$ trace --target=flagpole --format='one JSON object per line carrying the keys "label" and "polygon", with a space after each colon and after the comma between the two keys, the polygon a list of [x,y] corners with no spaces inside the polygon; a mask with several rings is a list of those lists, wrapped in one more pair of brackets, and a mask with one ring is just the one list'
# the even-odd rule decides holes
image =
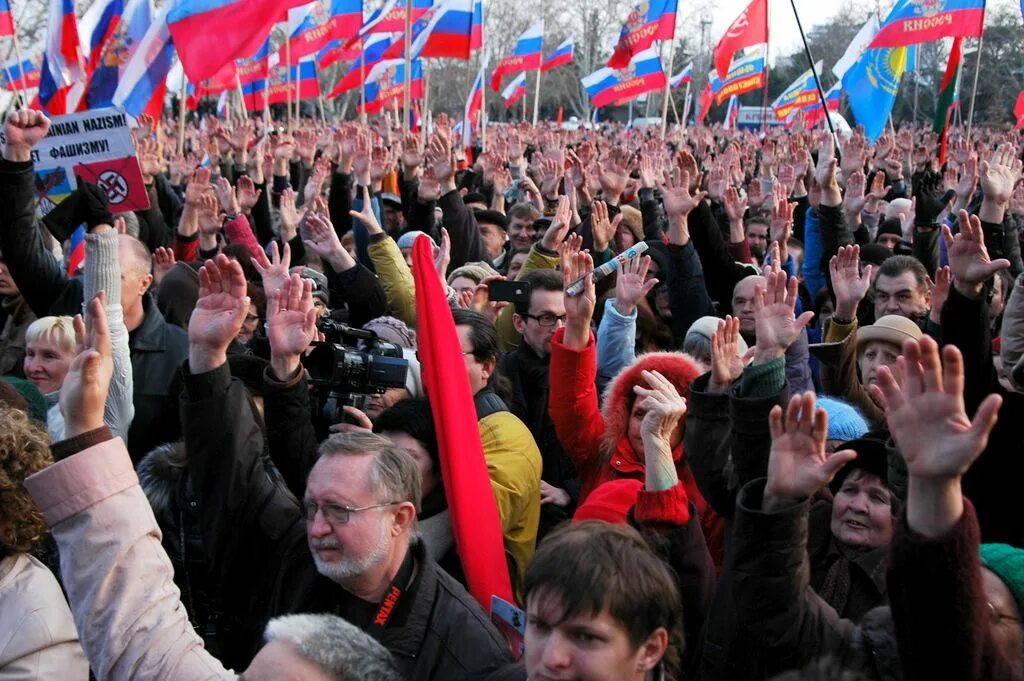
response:
{"label": "flagpole", "polygon": [[915,45],[914,56],[914,82],[913,105],[913,121],[915,126],[917,124],[918,116],[919,90],[919,59],[920,49]]}
{"label": "flagpole", "polygon": [[[795,0],[789,0],[794,13],[803,44],[805,53],[813,75],[820,103],[825,113],[825,117],[830,133],[835,137],[835,131],[833,123],[830,116],[825,96],[815,64],[795,4]],[[839,159],[839,152],[837,148],[836,154]]]}
{"label": "flagpole", "polygon": [[[661,128],[661,138],[665,140],[667,129],[667,123],[668,103],[672,99],[671,92],[671,81],[673,73],[674,55],[674,38],[669,44],[669,54],[668,69],[666,73],[666,82],[661,109],[661,117],[662,121]],[[675,109],[675,102],[672,101],[673,110],[676,115],[676,121],[678,125],[678,113]],[[662,44],[662,55],[664,51],[664,41]]]}
{"label": "flagpole", "polygon": [[412,22],[411,18],[412,6],[412,0],[406,0],[404,50],[405,77],[403,84],[403,94],[404,124],[403,129],[408,129],[410,120],[411,98],[411,79],[412,75],[411,66],[411,32]]}
{"label": "flagpole", "polygon": [[421,111],[421,134],[422,144],[425,146],[427,142],[427,127],[423,118],[427,117],[429,113],[430,101],[430,60],[426,58],[423,62],[424,74],[423,72],[424,81],[423,85],[424,89],[423,106],[423,111]]}
{"label": "flagpole", "polygon": [[179,113],[178,136],[177,151],[178,155],[184,155],[185,129],[186,107],[186,82],[184,74],[182,74],[182,82],[179,95]]}
{"label": "flagpole", "polygon": [[24,62],[21,54],[20,43],[17,34],[16,27],[13,33],[13,44],[16,58],[18,62],[18,69],[20,74],[21,84],[21,91],[19,94],[19,99],[21,103],[28,104],[27,89],[27,81],[24,69]]}
{"label": "flagpole", "polygon": [[686,91],[684,100],[684,104],[682,121],[682,125],[684,129],[688,126],[688,122],[691,106],[691,82],[687,82]]}
{"label": "flagpole", "polygon": [[[761,130],[763,134],[767,135],[767,114],[769,103],[770,71],[770,62],[771,34],[769,29],[770,7],[771,7],[770,0],[766,0],[765,15],[765,34],[766,38],[765,55],[765,77],[762,98],[762,103]],[[805,48],[807,44],[806,39],[804,40]],[[802,27],[801,29],[801,35],[803,35]],[[794,4],[794,14],[796,12]]]}
{"label": "flagpole", "polygon": [[538,122],[539,106],[539,100],[541,80],[541,66],[539,65],[536,71],[536,78],[535,93],[532,124],[536,126]]}
{"label": "flagpole", "polygon": [[286,95],[287,117],[289,132],[294,128],[292,109],[292,81],[291,64],[290,37],[286,36],[285,43],[286,65]]}
{"label": "flagpole", "polygon": [[239,96],[240,104],[243,115],[244,118],[248,118],[248,112],[243,89],[240,78],[236,71],[236,82],[237,92]]}
{"label": "flagpole", "polygon": [[361,101],[360,112],[360,123],[365,126],[367,122],[366,105],[366,83],[365,60],[366,56],[365,47],[366,38],[361,38],[361,44],[363,49],[360,58],[360,97]]}
{"label": "flagpole", "polygon": [[980,63],[983,45],[983,32],[978,39],[976,66],[973,80],[972,93],[969,110],[967,132],[967,139],[970,140],[972,131],[976,97],[980,68]]}
{"label": "flagpole", "polygon": [[[671,105],[672,110],[676,126],[680,125],[680,120],[678,111],[676,103],[674,97],[670,97],[668,101]],[[665,116],[667,118],[667,112]]]}

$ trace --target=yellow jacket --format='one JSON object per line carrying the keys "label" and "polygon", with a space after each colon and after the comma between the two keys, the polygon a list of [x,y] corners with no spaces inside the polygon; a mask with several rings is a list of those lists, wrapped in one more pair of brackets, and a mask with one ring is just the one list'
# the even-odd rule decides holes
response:
{"label": "yellow jacket", "polygon": [[495,495],[502,527],[506,552],[511,555],[515,563],[515,574],[511,575],[517,598],[521,597],[523,576],[535,550],[540,512],[540,483],[542,468],[541,455],[532,435],[524,423],[509,411],[499,411],[488,415],[478,421],[480,435],[492,487]]}
{"label": "yellow jacket", "polygon": [[412,329],[416,328],[415,286],[412,273],[394,239],[388,235],[379,240],[371,238],[368,253],[383,287],[392,315],[403,322]]}

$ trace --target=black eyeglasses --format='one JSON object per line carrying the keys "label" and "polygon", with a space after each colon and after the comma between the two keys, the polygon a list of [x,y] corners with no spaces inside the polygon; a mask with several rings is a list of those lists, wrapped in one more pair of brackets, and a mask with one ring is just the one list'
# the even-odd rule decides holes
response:
{"label": "black eyeglasses", "polygon": [[557,315],[546,313],[545,314],[537,315],[526,314],[525,317],[535,320],[541,327],[550,327],[554,326],[559,322],[563,322],[567,317],[567,315]]}
{"label": "black eyeglasses", "polygon": [[329,503],[318,505],[311,501],[307,501],[302,504],[303,515],[307,523],[312,523],[318,509],[322,513],[325,520],[332,525],[342,525],[349,522],[351,514],[367,510],[387,507],[402,503],[398,501],[391,501],[378,504],[355,508]]}

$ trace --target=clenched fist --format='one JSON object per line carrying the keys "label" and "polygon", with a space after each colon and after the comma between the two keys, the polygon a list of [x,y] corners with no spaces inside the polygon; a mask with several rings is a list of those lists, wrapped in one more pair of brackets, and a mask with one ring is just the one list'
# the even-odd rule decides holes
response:
{"label": "clenched fist", "polygon": [[45,137],[50,127],[50,121],[43,112],[31,109],[24,109],[10,113],[6,121],[4,129],[6,144],[3,155],[6,160],[21,162],[30,161],[32,147]]}

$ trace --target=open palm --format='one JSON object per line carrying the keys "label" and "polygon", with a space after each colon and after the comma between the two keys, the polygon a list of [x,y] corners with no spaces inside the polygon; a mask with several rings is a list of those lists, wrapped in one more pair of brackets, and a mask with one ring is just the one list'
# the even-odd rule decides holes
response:
{"label": "open palm", "polygon": [[281,289],[273,291],[268,302],[267,319],[268,337],[273,355],[282,356],[298,356],[310,345],[316,333],[316,313],[312,298],[312,282],[294,274],[286,279]]}
{"label": "open palm", "polygon": [[190,343],[213,351],[224,350],[238,334],[248,310],[249,300],[246,294],[246,284],[240,264],[220,253],[215,259],[208,261],[199,271],[200,285],[199,298],[190,318],[188,332]]}

